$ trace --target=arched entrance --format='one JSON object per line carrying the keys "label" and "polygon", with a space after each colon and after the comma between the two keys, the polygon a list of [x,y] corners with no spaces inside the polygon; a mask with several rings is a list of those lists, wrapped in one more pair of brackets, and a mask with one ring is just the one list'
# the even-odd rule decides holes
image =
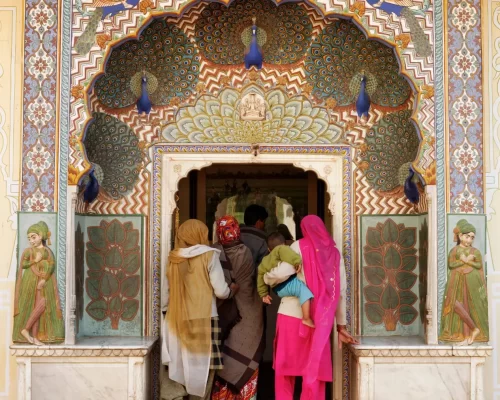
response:
{"label": "arched entrance", "polygon": [[[176,194],[180,180],[193,170],[199,170],[212,164],[291,164],[306,171],[314,171],[326,184],[326,190],[330,198],[328,209],[332,215],[332,223],[331,230],[339,248],[343,249],[349,294],[351,290],[351,249],[350,244],[352,220],[350,190],[351,181],[350,148],[340,146],[263,146],[259,148],[241,145],[227,146],[216,146],[168,145],[154,146],[153,155],[153,191],[152,195],[155,199],[152,222],[153,240],[152,252],[153,268],[153,303],[152,328],[157,330],[160,323],[160,309],[165,310],[165,292],[160,289],[166,286],[165,268],[172,241],[173,216],[176,206]],[[347,360],[342,361],[342,355],[337,350],[334,354],[336,382],[334,393],[339,397],[342,392],[343,374],[348,372],[342,366]],[[349,295],[348,295],[348,311],[351,307]]]}

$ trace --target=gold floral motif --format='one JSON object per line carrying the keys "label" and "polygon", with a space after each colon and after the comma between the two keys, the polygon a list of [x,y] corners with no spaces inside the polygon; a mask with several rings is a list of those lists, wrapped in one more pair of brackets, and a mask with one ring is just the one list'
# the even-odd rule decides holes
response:
{"label": "gold floral motif", "polygon": [[110,33],[108,32],[104,33],[98,34],[96,36],[96,42],[103,51],[105,49],[108,42],[112,40],[112,37]]}
{"label": "gold floral motif", "polygon": [[171,107],[178,107],[181,103],[181,99],[178,97],[174,97],[170,100],[169,105]]}
{"label": "gold floral motif", "polygon": [[302,89],[302,93],[309,96],[312,93],[313,87],[311,84],[305,84]]}
{"label": "gold floral motif", "polygon": [[433,97],[434,97],[434,87],[430,85],[423,85],[421,88],[422,94],[422,98],[425,99],[429,99]]}
{"label": "gold floral motif", "polygon": [[358,164],[358,168],[362,171],[364,172],[365,171],[369,168],[369,163],[366,161],[362,161],[362,162]]}
{"label": "gold floral motif", "polygon": [[200,93],[205,91],[205,84],[204,82],[201,82],[197,83],[196,87],[196,91]]}
{"label": "gold floral motif", "polygon": [[364,142],[359,146],[359,150],[364,153],[368,150],[368,146],[366,142]]}
{"label": "gold floral motif", "polygon": [[84,87],[81,85],[75,85],[77,86],[73,86],[71,90],[71,94],[75,99],[76,100],[84,98]]}
{"label": "gold floral motif", "polygon": [[229,76],[222,76],[219,81],[222,86],[229,86],[231,84],[231,80]]}
{"label": "gold floral motif", "polygon": [[328,109],[333,110],[337,105],[338,104],[336,99],[334,98],[328,98],[326,101],[326,105]]}
{"label": "gold floral motif", "polygon": [[248,73],[248,77],[251,81],[255,81],[260,78],[260,73],[257,71],[253,70]]}
{"label": "gold floral motif", "polygon": [[400,48],[405,49],[407,48],[411,40],[410,34],[406,33],[401,33],[403,34],[397,35],[396,34],[395,38],[396,43]]}
{"label": "gold floral motif", "polygon": [[350,12],[359,15],[360,17],[364,16],[365,12],[365,5],[364,1],[356,1],[349,9]]}
{"label": "gold floral motif", "polygon": [[425,170],[424,177],[426,184],[430,185],[434,185],[436,182],[436,163],[434,160],[429,167]]}
{"label": "gold floral motif", "polygon": [[69,165],[68,170],[68,184],[70,185],[74,185],[78,184],[78,182],[79,170],[75,167],[73,165]]}
{"label": "gold floral motif", "polygon": [[152,0],[141,0],[139,4],[139,10],[144,14],[146,14],[149,8],[153,9],[155,7]]}
{"label": "gold floral motif", "polygon": [[287,77],[285,76],[279,76],[277,79],[277,84],[280,86],[286,86],[286,85],[288,81]]}

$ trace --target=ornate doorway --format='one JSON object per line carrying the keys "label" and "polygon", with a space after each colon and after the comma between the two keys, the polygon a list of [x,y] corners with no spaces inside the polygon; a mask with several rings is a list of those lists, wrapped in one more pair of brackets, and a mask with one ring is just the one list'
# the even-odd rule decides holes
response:
{"label": "ornate doorway", "polygon": [[[213,164],[291,164],[306,171],[313,171],[325,182],[330,201],[327,208],[332,215],[331,230],[339,248],[342,248],[345,261],[348,287],[348,310],[350,310],[351,276],[351,229],[352,223],[350,190],[351,174],[350,148],[340,146],[264,146],[259,148],[245,145],[224,146],[174,145],[164,144],[153,147],[153,184],[152,201],[153,205],[152,232],[153,243],[152,250],[152,258],[153,262],[152,275],[153,288],[152,292],[153,316],[152,325],[153,334],[160,333],[160,310],[164,310],[166,305],[165,291],[160,289],[167,287],[165,267],[172,240],[173,216],[176,206],[176,194],[180,180],[193,170],[198,170]],[[342,392],[342,383],[347,376],[347,359],[343,359],[342,354],[335,352],[334,357],[336,376],[335,396],[338,397]],[[348,311],[349,324],[352,312]]]}

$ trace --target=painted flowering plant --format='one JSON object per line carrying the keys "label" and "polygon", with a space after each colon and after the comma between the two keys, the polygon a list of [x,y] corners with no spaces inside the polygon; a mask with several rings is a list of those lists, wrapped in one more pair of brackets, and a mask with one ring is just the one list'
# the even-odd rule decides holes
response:
{"label": "painted flowering plant", "polygon": [[366,264],[362,269],[368,285],[363,288],[365,303],[364,310],[369,321],[375,325],[384,323],[386,331],[395,331],[398,322],[404,325],[409,325],[414,322],[418,315],[418,311],[413,306],[417,300],[417,295],[411,290],[417,280],[417,275],[413,272],[417,264],[416,247],[416,228],[407,228],[402,224],[397,224],[390,218],[384,223],[378,223],[376,227],[368,228],[364,250],[364,260]]}
{"label": "painted flowering plant", "polygon": [[87,276],[85,283],[85,291],[92,301],[86,306],[86,311],[94,320],[103,321],[109,317],[112,329],[118,329],[119,321],[132,321],[138,313],[140,304],[137,298],[141,286],[139,271],[141,263],[141,255],[139,243],[139,230],[134,228],[131,222],[122,223],[116,219],[110,222],[102,221],[99,226],[88,227],[88,233],[89,241],[86,248]]}

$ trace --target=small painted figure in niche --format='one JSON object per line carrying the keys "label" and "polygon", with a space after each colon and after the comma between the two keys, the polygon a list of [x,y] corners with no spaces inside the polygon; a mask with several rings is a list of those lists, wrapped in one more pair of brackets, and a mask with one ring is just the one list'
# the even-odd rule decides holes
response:
{"label": "small painted figure in niche", "polygon": [[29,228],[27,233],[30,247],[24,250],[21,257],[16,283],[14,306],[14,319],[13,342],[18,343],[28,343],[36,345],[59,342],[64,340],[64,323],[62,315],[56,277],[56,266],[54,254],[49,247],[51,234],[46,223],[41,221]]}
{"label": "small painted figure in niche", "polygon": [[486,283],[481,252],[472,246],[476,232],[475,227],[466,220],[462,218],[454,229],[454,239],[457,244],[450,252],[448,258],[448,278],[445,292],[439,340],[450,342],[459,342],[459,345],[470,345],[474,342],[487,342],[489,338],[488,327],[488,311]]}

